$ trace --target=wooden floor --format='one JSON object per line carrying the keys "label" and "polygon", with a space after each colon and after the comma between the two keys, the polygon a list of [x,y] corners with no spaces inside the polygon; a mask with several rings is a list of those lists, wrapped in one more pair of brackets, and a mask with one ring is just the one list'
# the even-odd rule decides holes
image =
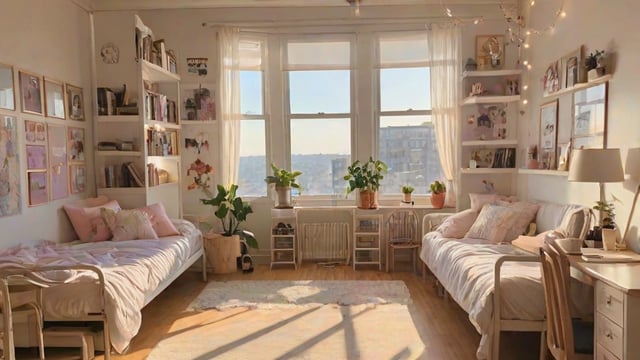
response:
{"label": "wooden floor", "polygon": [[[444,360],[474,359],[480,337],[469,321],[466,313],[458,307],[454,301],[448,301],[438,295],[432,279],[428,277],[424,280],[413,273],[400,271],[389,273],[378,271],[376,267],[371,269],[363,268],[353,272],[352,266],[323,267],[309,262],[296,270],[291,267],[286,267],[270,270],[267,265],[259,265],[253,273],[245,274],[239,272],[228,275],[209,275],[209,281],[239,280],[403,280],[411,292],[413,321],[419,329],[427,350],[422,358]],[[210,324],[233,315],[243,309],[228,310],[223,312],[213,310],[197,313],[184,311],[186,308],[205,286],[200,273],[188,271],[180,277],[143,310],[143,322],[139,334],[133,339],[126,355],[112,355],[112,359],[123,360],[145,359],[153,347],[164,335],[189,327],[196,327],[204,323]],[[501,359],[538,359],[538,338],[536,334],[514,333],[503,333],[502,340]],[[47,359],[78,359],[79,349],[46,349]],[[33,349],[25,350],[19,352],[19,358],[32,358],[38,354]],[[102,354],[95,358],[99,360],[105,359]]]}

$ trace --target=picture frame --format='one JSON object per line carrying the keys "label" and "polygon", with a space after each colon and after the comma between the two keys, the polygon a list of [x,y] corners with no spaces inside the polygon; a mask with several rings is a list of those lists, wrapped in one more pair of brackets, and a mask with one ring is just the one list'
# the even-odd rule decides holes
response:
{"label": "picture frame", "polygon": [[25,143],[30,144],[39,144],[44,145],[47,139],[46,134],[46,126],[44,122],[28,120],[24,120],[25,128]]}
{"label": "picture frame", "polygon": [[28,182],[29,206],[35,206],[44,204],[48,202],[48,194],[47,175],[47,171],[33,171],[27,173]]}
{"label": "picture frame", "polygon": [[544,169],[555,169],[556,164],[558,112],[558,99],[541,105],[540,110],[540,129],[539,160],[543,161],[542,165]]}
{"label": "picture frame", "polygon": [[504,35],[495,34],[491,35],[476,35],[476,62],[478,66],[478,70],[497,70],[503,68],[505,61]]}
{"label": "picture frame", "polygon": [[56,200],[64,198],[68,196],[69,181],[68,178],[66,130],[65,126],[59,125],[47,124],[49,157],[49,170],[51,190],[51,200]]}
{"label": "picture frame", "polygon": [[587,148],[606,148],[606,143],[608,91],[608,82],[603,83],[579,90],[573,93],[573,103],[574,109],[573,113],[572,136],[572,148],[576,149]]}
{"label": "picture frame", "polygon": [[65,84],[65,88],[67,107],[67,112],[69,120],[81,121],[85,121],[84,108],[84,104],[83,89],[79,87],[69,84]]}
{"label": "picture frame", "polygon": [[557,154],[558,152],[557,169],[559,171],[568,171],[570,166],[571,146],[571,141],[566,142],[558,144],[558,148]]}
{"label": "picture frame", "polygon": [[562,57],[561,61],[562,73],[562,88],[570,88],[574,86],[579,83],[584,82],[584,69],[583,48],[581,45],[580,47]]}
{"label": "picture frame", "polygon": [[26,145],[27,166],[27,170],[47,170],[47,153],[45,145]]}
{"label": "picture frame", "polygon": [[476,168],[492,168],[493,166],[494,157],[495,149],[479,149],[471,151],[471,161],[475,161]]}
{"label": "picture frame", "polygon": [[69,165],[70,169],[69,172],[70,174],[69,178],[70,182],[69,186],[71,194],[76,194],[85,192],[86,186],[85,187],[86,173],[86,167],[83,165]]}
{"label": "picture frame", "polygon": [[19,75],[20,88],[21,98],[22,112],[32,114],[43,115],[42,92],[42,77],[36,74],[27,72],[20,70]]}
{"label": "picture frame", "polygon": [[0,199],[0,217],[16,215],[21,213],[21,183],[22,175],[20,171],[20,166],[18,146],[19,142],[18,136],[18,121],[15,116],[5,115],[0,115],[0,146],[5,151],[0,151],[0,164],[3,164],[0,179],[0,189],[5,189]]}
{"label": "picture frame", "polygon": [[85,138],[84,128],[68,127],[67,132],[67,148],[68,160],[70,163],[77,162],[84,162],[85,160],[84,144]]}
{"label": "picture frame", "polygon": [[45,115],[52,118],[65,119],[65,98],[64,83],[44,77],[44,83]]}
{"label": "picture frame", "polygon": [[13,66],[1,63],[0,64],[0,109],[4,109],[14,111],[15,109],[15,94],[14,77],[14,73]]}
{"label": "picture frame", "polygon": [[556,60],[549,64],[549,65],[545,71],[545,74],[543,78],[543,96],[547,96],[552,94],[560,90],[560,85],[561,83],[559,69],[559,60]]}

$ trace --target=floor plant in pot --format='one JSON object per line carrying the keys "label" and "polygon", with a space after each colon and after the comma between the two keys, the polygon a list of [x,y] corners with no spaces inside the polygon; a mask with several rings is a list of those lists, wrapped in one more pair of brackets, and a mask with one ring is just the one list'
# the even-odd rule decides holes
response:
{"label": "floor plant in pot", "polygon": [[236,271],[237,267],[237,258],[241,256],[241,240],[246,242],[247,245],[254,248],[258,248],[258,244],[254,234],[246,230],[241,229],[240,226],[253,211],[250,205],[242,200],[237,194],[238,185],[233,184],[226,188],[223,185],[217,184],[217,194],[214,198],[204,199],[200,199],[203,204],[216,207],[214,214],[220,220],[222,227],[222,233],[218,234],[207,234],[205,244],[207,255],[214,268],[214,273],[228,273]]}
{"label": "floor plant in pot", "polygon": [[361,163],[358,159],[349,166],[347,170],[347,175],[344,176],[344,180],[348,182],[347,193],[348,194],[358,189],[359,197],[358,208],[365,209],[373,209],[377,208],[377,192],[380,186],[380,182],[383,178],[388,169],[386,164],[380,160],[374,160],[371,156],[368,161]]}
{"label": "floor plant in pot", "polygon": [[268,184],[275,184],[275,188],[277,195],[277,200],[274,208],[291,208],[293,207],[291,195],[291,189],[301,190],[301,186],[297,183],[296,178],[302,174],[302,171],[289,171],[279,168],[274,164],[272,162],[271,166],[273,173],[265,178],[265,182]]}
{"label": "floor plant in pot", "polygon": [[444,207],[445,200],[446,196],[446,187],[444,183],[437,180],[430,184],[431,195],[430,200],[431,198],[431,203],[433,207],[439,209]]}

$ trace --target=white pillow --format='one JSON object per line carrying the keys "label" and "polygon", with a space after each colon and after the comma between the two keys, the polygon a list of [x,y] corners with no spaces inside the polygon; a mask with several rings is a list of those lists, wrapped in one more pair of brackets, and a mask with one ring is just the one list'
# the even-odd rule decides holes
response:
{"label": "white pillow", "polygon": [[483,207],[474,223],[465,235],[465,238],[483,239],[495,244],[503,242],[505,239],[507,232],[512,225],[517,213],[509,207],[491,204],[485,204]]}
{"label": "white pillow", "polygon": [[539,204],[531,203],[522,201],[524,202],[517,202],[506,205],[506,207],[511,208],[514,212],[516,216],[513,222],[507,231],[504,241],[508,241],[509,242],[517,238],[525,232],[529,224],[535,221],[536,214],[539,208]]}
{"label": "white pillow", "polygon": [[117,212],[110,209],[102,208],[101,213],[104,220],[113,234],[112,240],[116,241],[142,239],[157,239],[158,237],[154,230],[147,214],[137,209],[129,210],[121,210]]}
{"label": "white pillow", "polygon": [[478,215],[478,211],[471,209],[467,209],[446,218],[440,225],[436,230],[441,233],[443,237],[448,238],[462,238],[468,231],[475,221]]}

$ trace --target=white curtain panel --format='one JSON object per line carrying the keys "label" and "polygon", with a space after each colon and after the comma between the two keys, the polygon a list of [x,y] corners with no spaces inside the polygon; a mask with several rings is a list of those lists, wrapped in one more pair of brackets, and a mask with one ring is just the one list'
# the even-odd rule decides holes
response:
{"label": "white curtain panel", "polygon": [[455,25],[439,25],[433,24],[428,34],[428,52],[431,75],[431,90],[432,120],[434,124],[436,142],[438,147],[440,160],[444,176],[448,182],[447,191],[447,205],[455,207],[455,196],[457,192],[456,169],[458,169],[458,145],[459,105],[461,74],[461,32],[459,27]]}
{"label": "white curtain panel", "polygon": [[218,90],[220,102],[219,128],[220,132],[220,182],[226,186],[237,183],[239,163],[240,139],[240,121],[241,117],[240,100],[240,33],[239,28],[227,27],[220,27],[218,31],[218,52],[220,56],[218,64]]}

